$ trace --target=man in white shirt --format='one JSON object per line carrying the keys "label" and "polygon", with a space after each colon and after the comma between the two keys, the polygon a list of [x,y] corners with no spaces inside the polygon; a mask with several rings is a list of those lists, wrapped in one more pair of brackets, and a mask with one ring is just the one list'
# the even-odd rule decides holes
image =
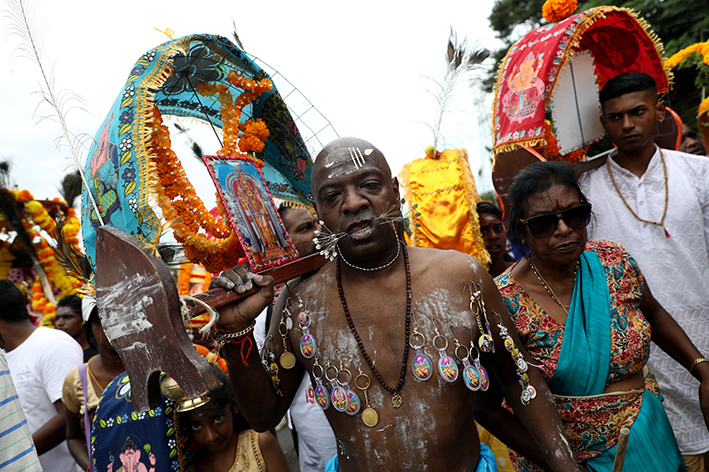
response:
{"label": "man in white shirt", "polygon": [[[655,124],[664,117],[665,105],[657,100],[656,83],[648,74],[624,73],[608,81],[600,93],[603,126],[616,147],[604,164],[582,175],[580,179],[581,188],[593,206],[596,222],[591,225],[590,238],[616,241],[624,246],[637,261],[649,287],[658,301],[677,321],[702,353],[709,354],[709,230],[709,159],[660,148],[654,144]],[[693,366],[680,366],[665,353],[653,346],[648,364],[658,379],[667,412],[689,472],[704,471],[704,455],[709,449],[709,433],[703,417],[698,394],[699,384],[687,370],[708,359],[698,358]]]}
{"label": "man in white shirt", "polygon": [[34,326],[30,320],[26,305],[26,300],[18,288],[8,280],[0,280],[0,335],[4,340],[7,363],[12,374],[20,401],[23,407],[41,465],[45,472],[76,472],[80,470],[70,454],[65,441],[65,420],[61,400],[63,383],[67,373],[75,366],[82,363],[83,353],[80,345],[66,333],[53,329]]}

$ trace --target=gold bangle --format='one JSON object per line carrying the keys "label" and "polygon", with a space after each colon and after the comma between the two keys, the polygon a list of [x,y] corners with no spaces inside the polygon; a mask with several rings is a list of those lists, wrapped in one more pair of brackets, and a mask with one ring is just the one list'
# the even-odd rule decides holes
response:
{"label": "gold bangle", "polygon": [[703,357],[699,357],[693,361],[689,368],[689,373],[691,374],[696,366],[701,363],[709,363],[709,359]]}

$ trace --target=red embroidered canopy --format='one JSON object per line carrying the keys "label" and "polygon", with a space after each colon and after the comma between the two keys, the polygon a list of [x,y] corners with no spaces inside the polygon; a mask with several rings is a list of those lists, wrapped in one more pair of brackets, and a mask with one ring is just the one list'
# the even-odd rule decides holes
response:
{"label": "red embroidered canopy", "polygon": [[[496,153],[507,151],[521,145],[534,146],[547,144],[544,135],[544,121],[547,102],[556,85],[564,65],[575,55],[584,51],[591,53],[597,89],[591,95],[587,89],[573,91],[577,101],[565,101],[562,106],[579,107],[578,98],[592,99],[609,79],[623,72],[646,72],[655,79],[660,93],[669,91],[670,76],[663,66],[662,55],[662,45],[654,34],[649,32],[644,21],[636,17],[630,10],[613,7],[597,7],[569,17],[557,23],[553,23],[533,30],[510,48],[502,64],[495,89],[493,125],[493,148]],[[601,138],[596,136],[585,137],[584,145]]]}

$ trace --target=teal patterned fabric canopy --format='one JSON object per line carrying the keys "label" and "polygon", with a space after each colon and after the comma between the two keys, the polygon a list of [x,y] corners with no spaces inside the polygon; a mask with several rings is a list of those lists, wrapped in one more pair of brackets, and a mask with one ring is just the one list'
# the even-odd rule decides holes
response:
{"label": "teal patterned fabric canopy", "polygon": [[[103,223],[118,227],[145,240],[151,246],[156,245],[161,232],[161,222],[150,206],[150,185],[156,184],[149,165],[149,157],[152,152],[148,127],[153,104],[164,115],[195,118],[221,128],[223,124],[218,100],[196,94],[196,86],[203,82],[227,84],[235,97],[242,92],[225,80],[231,70],[258,81],[270,77],[253,59],[224,37],[204,34],[187,36],[167,42],[144,53],[133,66],[127,80],[98,131],[88,154],[85,171]],[[255,155],[265,163],[262,171],[272,196],[295,206],[312,207],[312,197],[309,183],[312,159],[294,119],[275,85],[273,89],[260,95],[242,110],[241,122],[252,119],[263,119],[270,132],[263,151]],[[85,188],[82,211],[82,229],[87,256],[94,264],[95,244],[95,227],[100,226],[100,218],[88,200]]]}

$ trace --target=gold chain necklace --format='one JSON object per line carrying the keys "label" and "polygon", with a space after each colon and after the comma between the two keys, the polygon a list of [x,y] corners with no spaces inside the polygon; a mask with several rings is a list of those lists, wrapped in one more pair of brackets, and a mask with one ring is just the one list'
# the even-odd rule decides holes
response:
{"label": "gold chain necklace", "polygon": [[667,213],[669,192],[668,187],[667,169],[663,154],[660,148],[658,146],[663,166],[665,185],[665,200],[663,214],[661,220],[658,222],[646,220],[638,216],[626,201],[614,179],[610,164],[610,158],[607,159],[606,163],[610,178],[618,194],[625,205],[635,218],[642,222],[651,224],[663,227],[666,237],[669,238],[669,234],[664,227],[664,221]]}
{"label": "gold chain necklace", "polygon": [[[532,255],[531,252],[528,256],[528,260],[531,267],[536,277],[540,283],[546,290],[549,295],[553,301],[557,303],[557,304],[566,312],[567,316],[571,305],[566,305],[562,304],[551,288],[546,282],[541,275],[537,270],[532,260]],[[580,262],[577,259],[577,263],[575,268],[573,278],[575,282],[578,267]]]}

